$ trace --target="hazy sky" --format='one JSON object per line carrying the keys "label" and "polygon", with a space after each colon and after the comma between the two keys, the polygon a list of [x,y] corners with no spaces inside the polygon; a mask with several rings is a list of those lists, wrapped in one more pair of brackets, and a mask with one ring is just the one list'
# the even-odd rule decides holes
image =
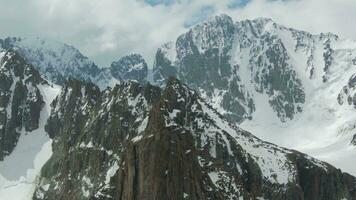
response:
{"label": "hazy sky", "polygon": [[41,37],[59,40],[75,46],[85,55],[97,62],[100,66],[104,66],[119,58],[132,52],[142,53],[150,66],[153,61],[153,57],[157,48],[162,44],[168,41],[173,40],[191,26],[217,14],[225,13],[237,20],[260,17],[268,17],[281,24],[292,27],[309,31],[313,33],[326,32],[333,32],[343,37],[356,39],[356,27],[354,23],[356,16],[356,0],[0,0],[0,37],[14,36],[27,37]]}

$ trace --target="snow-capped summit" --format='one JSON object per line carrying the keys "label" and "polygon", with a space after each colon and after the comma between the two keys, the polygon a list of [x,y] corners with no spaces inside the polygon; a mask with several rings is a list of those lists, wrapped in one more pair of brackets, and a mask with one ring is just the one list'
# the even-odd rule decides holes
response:
{"label": "snow-capped summit", "polygon": [[96,64],[88,58],[84,56],[81,52],[72,46],[53,40],[46,40],[39,38],[7,38],[0,41],[1,48],[16,50],[26,61],[34,66],[49,80],[62,85],[68,77],[73,77],[78,79],[91,81],[96,77],[100,70]]}
{"label": "snow-capped summit", "polygon": [[119,80],[137,80],[137,81],[142,83],[146,81],[147,80],[147,76],[148,70],[147,64],[143,58],[140,54],[130,54],[130,55],[122,57],[117,61],[113,62],[110,67],[110,70],[113,77]]}
{"label": "snow-capped summit", "polygon": [[27,62],[31,64],[48,80],[59,85],[63,85],[68,78],[74,78],[80,80],[96,83],[104,90],[107,86],[113,86],[120,81],[135,80],[141,82],[146,81],[147,75],[147,64],[141,55],[137,54],[131,54],[122,58],[117,61],[113,62],[111,66],[107,67],[99,67],[91,60],[82,54],[79,50],[72,46],[58,41],[38,38],[7,38],[0,41],[0,47],[4,49],[13,50],[19,53]]}
{"label": "snow-capped summit", "polygon": [[[157,50],[154,68],[153,77],[157,84],[161,85],[168,76],[176,76],[191,87],[195,89],[221,113],[244,128],[269,141],[306,152],[337,165],[350,172],[356,174],[356,170],[347,160],[356,155],[356,150],[348,148],[356,126],[356,112],[353,108],[356,90],[350,83],[356,72],[356,42],[344,39],[332,33],[313,34],[280,25],[270,19],[262,18],[233,22],[228,16],[222,15],[197,25],[178,37],[176,41],[168,43]],[[344,159],[340,159],[338,155],[342,155]]]}

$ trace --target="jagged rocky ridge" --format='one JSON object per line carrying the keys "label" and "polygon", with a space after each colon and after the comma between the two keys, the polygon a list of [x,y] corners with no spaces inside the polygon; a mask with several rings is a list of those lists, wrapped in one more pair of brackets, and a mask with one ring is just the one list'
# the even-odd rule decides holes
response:
{"label": "jagged rocky ridge", "polygon": [[347,85],[344,86],[339,94],[338,99],[339,104],[342,105],[346,103],[349,105],[352,105],[355,109],[356,107],[356,74],[353,74],[348,81]]}
{"label": "jagged rocky ridge", "polygon": [[95,85],[70,79],[52,105],[53,109],[46,128],[53,141],[53,155],[43,168],[39,184],[34,195],[34,199],[205,199],[324,199],[356,199],[356,179],[325,163],[298,152],[282,148],[259,139],[229,122],[201,98],[198,94],[174,78],[168,80],[164,90],[150,85],[141,85],[135,82],[127,82],[101,92]]}
{"label": "jagged rocky ridge", "polygon": [[0,162],[13,151],[21,134],[32,131],[39,128],[40,113],[45,103],[42,96],[39,88],[44,85],[48,85],[48,83],[42,78],[38,71],[34,69],[32,65],[27,64],[21,56],[17,52],[0,50]]}
{"label": "jagged rocky ridge", "polygon": [[21,56],[25,59],[27,63],[32,64],[44,77],[46,79],[56,84],[63,85],[68,78],[73,78],[85,81],[94,82],[104,89],[108,86],[112,86],[121,81],[134,80],[141,82],[145,82],[147,79],[147,65],[141,55],[137,54],[132,54],[125,56],[114,62],[108,67],[100,68],[95,63],[85,56],[77,49],[72,46],[56,41],[48,40],[37,38],[10,38],[0,39],[0,47],[4,49],[16,51]]}

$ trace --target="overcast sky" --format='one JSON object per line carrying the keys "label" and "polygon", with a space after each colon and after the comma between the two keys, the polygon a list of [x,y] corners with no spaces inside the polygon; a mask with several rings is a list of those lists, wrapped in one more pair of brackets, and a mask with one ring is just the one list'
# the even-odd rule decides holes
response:
{"label": "overcast sky", "polygon": [[356,18],[356,0],[0,0],[0,38],[9,36],[32,37],[36,36],[58,40],[74,45],[85,55],[91,58],[101,66],[109,65],[112,61],[130,53],[135,52],[143,54],[149,65],[152,65],[154,53],[161,44],[174,39],[193,25],[207,19],[212,16],[223,13],[230,15],[236,21],[249,18],[264,17],[272,18],[275,22],[295,28],[309,31],[313,33],[326,32],[332,32],[346,38],[356,39],[356,27],[354,22]]}

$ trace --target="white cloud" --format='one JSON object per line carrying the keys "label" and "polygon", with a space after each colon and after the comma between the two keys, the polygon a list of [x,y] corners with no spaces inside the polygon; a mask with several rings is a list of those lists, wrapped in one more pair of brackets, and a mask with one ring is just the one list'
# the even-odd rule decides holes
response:
{"label": "white cloud", "polygon": [[[204,19],[204,16],[196,16],[202,14],[213,15],[221,13],[227,13],[237,20],[260,17],[270,17],[279,23],[289,26],[310,31],[314,33],[323,32],[334,32],[342,36],[356,39],[356,29],[353,25],[352,21],[356,15],[356,1],[348,0],[290,0],[286,1],[278,0],[252,0],[246,7],[229,10],[227,5],[236,0],[181,0],[177,3],[167,6],[163,5],[151,6],[141,0],[30,0],[26,1],[18,0],[0,0],[0,37],[13,36],[37,36],[57,39],[72,44],[80,49],[83,53],[96,61],[101,65],[107,65],[114,60],[131,52],[142,53],[151,65],[156,49],[163,43],[174,39],[187,29],[183,26],[191,21]],[[215,7],[207,12],[200,12],[203,7]]]}
{"label": "white cloud", "polygon": [[356,17],[356,1],[350,0],[273,0],[253,0],[252,2],[242,9],[228,12],[236,19],[241,19],[261,17],[267,17],[271,18],[278,23],[295,28],[305,30],[314,33],[314,34],[322,32],[331,32],[347,38],[356,39],[356,29],[353,22]]}

